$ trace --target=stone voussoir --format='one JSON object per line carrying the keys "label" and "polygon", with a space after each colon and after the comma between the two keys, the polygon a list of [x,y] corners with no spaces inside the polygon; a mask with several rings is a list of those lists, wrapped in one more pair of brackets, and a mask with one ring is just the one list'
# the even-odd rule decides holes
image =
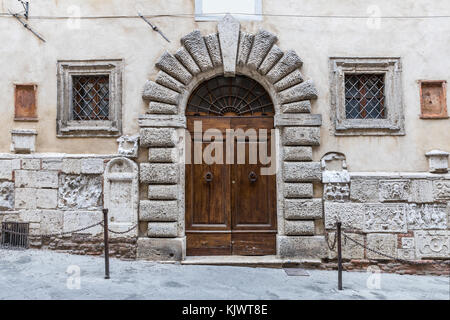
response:
{"label": "stone voussoir", "polygon": [[180,95],[179,93],[173,90],[161,85],[151,81],[147,81],[142,95],[144,99],[171,104],[177,105],[179,101]]}
{"label": "stone voussoir", "polygon": [[192,80],[192,76],[188,70],[171,54],[165,51],[156,63],[156,67],[165,72],[180,82],[186,85]]}
{"label": "stone voussoir", "polygon": [[159,71],[156,78],[155,82],[161,85],[171,89],[180,93],[185,89],[185,87],[182,83],[165,72],[163,71]]}
{"label": "stone voussoir", "polygon": [[213,65],[208,51],[204,40],[199,30],[195,30],[183,37],[181,40],[182,45],[185,47],[202,71],[206,71],[212,69]]}
{"label": "stone voussoir", "polygon": [[277,40],[276,36],[270,32],[265,30],[259,30],[255,35],[252,47],[250,51],[247,63],[248,67],[254,70],[258,68],[261,64],[273,45]]}
{"label": "stone voussoir", "polygon": [[280,59],[270,71],[266,75],[269,82],[274,83],[285,77],[293,71],[301,67],[303,63],[296,53],[292,50],[288,50]]}
{"label": "stone voussoir", "polygon": [[237,64],[240,65],[246,65],[248,58],[252,45],[254,37],[254,35],[249,33],[243,32],[241,30],[240,34],[239,45],[238,49]]}
{"label": "stone voussoir", "polygon": [[201,71],[199,67],[188,51],[183,46],[176,51],[175,56],[191,74],[196,75],[200,73]]}
{"label": "stone voussoir", "polygon": [[263,75],[267,74],[276,63],[280,60],[283,55],[283,51],[276,45],[274,44],[261,64],[258,69],[259,72]]}
{"label": "stone voussoir", "polygon": [[148,114],[153,114],[171,114],[170,115],[179,113],[178,112],[178,107],[179,106],[170,104],[151,101],[149,104]]}
{"label": "stone voussoir", "polygon": [[204,37],[204,40],[210,56],[212,62],[215,68],[216,67],[223,65],[222,61],[222,57],[221,50],[219,42],[218,33],[213,33],[215,34],[210,34]]}
{"label": "stone voussoir", "polygon": [[303,100],[305,101],[301,101],[285,104],[284,103],[281,107],[283,113],[310,113],[311,111],[311,102],[308,100]]}
{"label": "stone voussoir", "polygon": [[295,70],[283,78],[278,81],[274,84],[274,87],[277,92],[279,92],[298,84],[303,82],[304,80],[303,76],[299,69],[295,69]]}
{"label": "stone voussoir", "polygon": [[309,100],[313,99],[317,99],[318,95],[318,92],[312,80],[308,80],[298,84],[294,86],[282,91],[278,93],[281,103],[284,104],[297,101]]}

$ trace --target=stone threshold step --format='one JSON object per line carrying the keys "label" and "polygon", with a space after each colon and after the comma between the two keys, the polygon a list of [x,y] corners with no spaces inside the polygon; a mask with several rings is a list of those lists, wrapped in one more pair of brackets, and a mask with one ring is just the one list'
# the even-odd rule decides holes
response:
{"label": "stone threshold step", "polygon": [[321,264],[321,259],[283,259],[273,255],[268,255],[266,256],[187,256],[184,261],[179,262],[183,265],[205,265],[228,266],[260,267],[271,268],[275,268],[307,266],[313,267]]}

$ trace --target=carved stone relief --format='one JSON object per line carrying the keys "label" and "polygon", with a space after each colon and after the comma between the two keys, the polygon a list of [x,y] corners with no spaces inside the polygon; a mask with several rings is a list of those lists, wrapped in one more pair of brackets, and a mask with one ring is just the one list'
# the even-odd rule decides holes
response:
{"label": "carved stone relief", "polygon": [[433,186],[434,184],[434,189],[435,199],[438,200],[450,200],[450,181],[448,180],[436,180],[438,181],[434,181]]}
{"label": "carved stone relief", "polygon": [[419,231],[415,232],[416,250],[416,256],[419,258],[437,258],[450,257],[450,246],[449,241],[450,239],[448,230],[444,230],[440,231]]}
{"label": "carved stone relief", "polygon": [[364,231],[367,232],[407,232],[406,216],[405,212],[406,210],[405,204],[365,204]]}
{"label": "carved stone relief", "polygon": [[410,182],[407,180],[383,180],[379,182],[379,191],[380,201],[384,202],[391,201],[408,201],[408,192],[410,189]]}
{"label": "carved stone relief", "polygon": [[414,204],[408,204],[407,209],[407,215],[408,229],[416,230],[417,229],[447,229],[447,211],[446,213],[447,205],[429,204],[424,204],[420,205]]}
{"label": "carved stone relief", "polygon": [[101,208],[102,203],[101,199],[102,193],[102,179],[100,175],[71,175],[61,174],[58,193],[58,207],[62,209],[96,209]]}

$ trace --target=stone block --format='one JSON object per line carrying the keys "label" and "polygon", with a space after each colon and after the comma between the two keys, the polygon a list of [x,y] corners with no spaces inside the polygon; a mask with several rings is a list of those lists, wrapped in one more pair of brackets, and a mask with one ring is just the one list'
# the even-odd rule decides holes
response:
{"label": "stone block", "polygon": [[397,257],[398,259],[409,260],[415,260],[416,258],[415,254],[415,250],[413,249],[398,249],[397,252]]}
{"label": "stone block", "polygon": [[433,150],[425,154],[429,161],[429,172],[434,173],[447,173],[448,171],[448,163],[449,153],[444,151],[438,150]]}
{"label": "stone block", "polygon": [[284,187],[284,197],[287,198],[312,198],[313,196],[313,184],[311,183],[285,183],[283,189]]}
{"label": "stone block", "polygon": [[321,169],[320,162],[285,162],[283,165],[283,173],[285,182],[302,182],[321,181],[322,174]]}
{"label": "stone block", "polygon": [[53,234],[62,232],[63,228],[64,214],[62,211],[56,210],[42,210],[40,213],[40,234]]}
{"label": "stone block", "polygon": [[283,55],[283,51],[276,45],[275,46],[274,44],[261,64],[258,69],[259,72],[264,75],[267,74],[280,59]]}
{"label": "stone block", "polygon": [[433,181],[433,189],[434,199],[438,201],[449,200],[450,200],[450,180],[437,180]]}
{"label": "stone block", "polygon": [[173,222],[177,221],[178,217],[178,204],[176,200],[175,201],[169,200],[170,201],[154,200],[141,200],[140,203],[140,210],[139,208],[140,216],[140,221],[150,221],[169,222]]}
{"label": "stone block", "polygon": [[4,182],[0,182],[0,210],[9,210],[14,208],[14,184],[13,182],[3,181]]}
{"label": "stone block", "polygon": [[15,170],[15,184],[16,188],[32,188],[36,186],[36,171],[19,170]]}
{"label": "stone block", "polygon": [[364,209],[363,205],[359,203],[343,202],[337,202],[325,201],[324,206],[325,214],[324,212],[325,219],[324,223],[326,229],[336,229],[336,221],[341,221],[343,230],[362,230],[364,221]]}
{"label": "stone block", "polygon": [[429,203],[434,201],[433,190],[433,184],[431,180],[416,179],[412,179],[414,180],[411,180],[411,184],[409,192],[408,202],[419,203]]}
{"label": "stone block", "polygon": [[177,105],[179,101],[180,95],[179,93],[173,90],[161,85],[151,81],[147,81],[144,87],[142,96],[144,99],[170,104]]}
{"label": "stone block", "polygon": [[25,154],[35,152],[36,147],[35,149],[37,131],[32,129],[18,129],[14,130],[11,130],[11,146],[10,151],[16,153],[23,153]]}
{"label": "stone block", "polygon": [[279,81],[274,84],[274,87],[276,91],[281,91],[294,86],[303,82],[304,78],[299,69],[297,69],[290,73]]}
{"label": "stone block", "polygon": [[32,188],[16,188],[15,191],[15,208],[18,209],[36,209],[36,189]]}
{"label": "stone block", "polygon": [[12,161],[12,170],[20,170],[21,168],[21,159],[14,159],[10,160]]}
{"label": "stone block", "polygon": [[177,224],[176,222],[149,222],[148,225],[148,229],[147,233],[148,237],[161,238],[176,238],[178,233],[178,229]]}
{"label": "stone block", "polygon": [[[367,234],[367,247],[374,250],[389,256],[396,258],[397,248],[397,235],[393,234],[378,234],[375,233],[371,234]],[[373,252],[369,250],[366,250],[367,257],[368,259],[383,260],[391,260],[390,258]]]}
{"label": "stone block", "polygon": [[284,211],[285,219],[291,220],[314,219],[322,219],[322,199],[286,199],[284,203]]}
{"label": "stone block", "polygon": [[303,100],[305,101],[291,102],[293,103],[283,104],[281,107],[283,113],[310,113],[311,111],[311,102],[308,100]]}
{"label": "stone block", "polygon": [[103,180],[101,176],[95,175],[60,175],[60,185],[58,191],[58,208],[65,209],[96,209],[101,208],[102,202],[102,190]]}
{"label": "stone block", "polygon": [[34,172],[35,178],[35,186],[38,188],[58,188],[58,172],[54,171],[48,171],[40,170],[42,171],[38,171]]}
{"label": "stone block", "polygon": [[414,239],[413,237],[402,237],[401,239],[401,243],[402,249],[413,249],[415,248],[415,244]]}
{"label": "stone block", "polygon": [[277,37],[272,33],[265,30],[260,30],[255,34],[253,44],[250,51],[247,63],[248,67],[255,70],[260,66],[264,59],[267,55],[269,51],[277,40]]}
{"label": "stone block", "polygon": [[176,129],[172,128],[145,128],[140,130],[140,145],[143,147],[174,147],[177,142],[177,138]]}
{"label": "stone block", "polygon": [[24,170],[40,170],[41,168],[41,160],[39,159],[27,158],[23,158],[21,164],[21,168]]}
{"label": "stone block", "polygon": [[174,184],[178,183],[179,177],[179,168],[178,164],[162,164],[144,163],[140,163],[140,180],[142,183],[157,184]]}
{"label": "stone block", "polygon": [[180,261],[184,260],[186,253],[186,238],[184,237],[182,238],[176,238],[172,239],[162,238],[138,238],[137,243],[137,259],[147,260],[154,261]]}
{"label": "stone block", "polygon": [[176,163],[178,160],[178,149],[176,148],[149,148],[149,162],[154,163]]}
{"label": "stone block", "polygon": [[378,180],[374,179],[352,179],[350,185],[350,200],[358,202],[377,202],[379,198],[378,191]]}
{"label": "stone block", "polygon": [[414,204],[407,204],[406,211],[407,209],[406,217],[408,226],[408,230],[416,230],[439,229],[447,229],[447,204]]}
{"label": "stone block", "polygon": [[310,220],[286,220],[285,223],[285,234],[289,236],[311,235],[314,235],[315,226],[314,221]]}
{"label": "stone block", "polygon": [[176,105],[169,104],[151,101],[149,104],[149,109],[148,113],[153,114],[177,114],[178,112],[178,106]]}
{"label": "stone block", "polygon": [[311,259],[321,259],[327,257],[327,247],[324,236],[277,236],[277,251],[279,254],[280,258],[288,258]]}
{"label": "stone block", "polygon": [[242,66],[246,65],[248,58],[252,45],[254,37],[254,35],[249,33],[243,32],[241,31],[240,33],[238,51],[237,60],[237,64]]}
{"label": "stone block", "polygon": [[183,65],[191,74],[196,75],[200,73],[201,71],[199,67],[190,54],[183,46],[176,51],[174,55]]}
{"label": "stone block", "polygon": [[45,170],[58,171],[62,171],[62,159],[42,159],[42,169]]}
{"label": "stone block", "polygon": [[226,77],[235,75],[237,55],[239,36],[240,26],[239,21],[234,18],[230,15],[226,15],[217,25],[219,36],[220,45],[224,70],[224,74]]}
{"label": "stone block", "polygon": [[281,114],[275,115],[274,122],[274,127],[309,127],[320,126],[322,122],[322,118],[320,114],[298,113],[300,114]]}
{"label": "stone block", "polygon": [[[63,217],[63,232],[67,232],[80,229],[81,228],[92,225],[100,221],[103,221],[103,213],[100,211],[65,211]],[[98,235],[103,233],[103,227],[99,225],[96,226],[79,232],[80,233],[94,235]]]}
{"label": "stone block", "polygon": [[363,231],[368,233],[371,232],[394,232],[405,233],[407,232],[406,215],[406,205],[402,203],[395,204],[379,203],[375,203],[371,204],[364,204],[364,226]]}
{"label": "stone block", "polygon": [[130,158],[136,158],[138,157],[139,145],[139,134],[137,134],[132,136],[124,135],[123,135],[117,139],[118,144],[119,142],[118,150],[118,154],[125,157]]}
{"label": "stone block", "polygon": [[159,71],[156,78],[155,82],[163,86],[171,89],[177,92],[182,92],[185,88],[184,84],[170,75],[163,71]]}
{"label": "stone block", "polygon": [[293,102],[306,100],[317,99],[318,93],[314,83],[311,79],[301,83],[282,91],[278,93],[281,104],[285,104]]}
{"label": "stone block", "polygon": [[[364,248],[351,241],[344,238],[342,241],[342,259],[364,259]],[[346,233],[349,237],[362,244],[364,244],[364,235],[360,234],[350,233]],[[337,243],[333,250],[328,250],[329,254],[328,255],[329,259],[337,259]],[[335,240],[335,233],[328,233],[329,240],[330,246]]]}
{"label": "stone block", "polygon": [[80,174],[81,172],[81,159],[63,159],[62,164],[62,172],[68,174]]}
{"label": "stone block", "polygon": [[283,148],[283,160],[286,161],[312,161],[312,147],[304,146],[286,146],[284,147]]}
{"label": "stone block", "polygon": [[13,172],[12,165],[12,160],[0,160],[0,179],[11,180],[12,180],[12,170]]}
{"label": "stone block", "polygon": [[379,197],[381,202],[396,202],[407,201],[409,193],[410,187],[410,180],[401,180],[393,179],[391,180],[383,180],[379,181]]}
{"label": "stone block", "polygon": [[57,189],[37,189],[36,191],[37,201],[37,208],[48,209],[53,209],[57,207]]}
{"label": "stone block", "polygon": [[81,173],[84,174],[102,174],[104,171],[104,164],[103,159],[99,158],[86,158],[81,160]]}
{"label": "stone block", "polygon": [[320,144],[320,127],[285,127],[282,131],[282,137],[283,145],[288,146],[315,146]]}
{"label": "stone block", "polygon": [[151,200],[176,200],[178,197],[178,185],[149,185],[148,188],[148,198]]}
{"label": "stone block", "polygon": [[450,258],[450,230],[431,230],[429,231],[415,231],[416,257],[420,259],[423,258]]}

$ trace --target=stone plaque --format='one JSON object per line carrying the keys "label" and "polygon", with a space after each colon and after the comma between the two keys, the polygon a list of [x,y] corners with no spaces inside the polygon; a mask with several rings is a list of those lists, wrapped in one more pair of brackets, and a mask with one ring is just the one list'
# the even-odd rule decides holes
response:
{"label": "stone plaque", "polygon": [[450,244],[449,242],[450,238],[448,230],[440,230],[438,231],[419,231],[415,232],[416,252],[416,256],[419,258],[450,258]]}
{"label": "stone plaque", "polygon": [[438,180],[433,182],[434,192],[436,201],[437,200],[450,200],[450,181],[448,180]]}
{"label": "stone plaque", "polygon": [[447,205],[431,204],[424,204],[420,205],[416,204],[407,204],[407,217],[408,229],[414,230],[421,229],[447,229]]}
{"label": "stone plaque", "polygon": [[405,209],[405,204],[378,204],[365,204],[364,231],[369,233],[372,232],[397,232],[406,233],[407,229]]}
{"label": "stone plaque", "polygon": [[389,201],[408,201],[408,192],[410,188],[410,184],[408,180],[383,180],[379,182],[379,193],[380,201],[384,202]]}

